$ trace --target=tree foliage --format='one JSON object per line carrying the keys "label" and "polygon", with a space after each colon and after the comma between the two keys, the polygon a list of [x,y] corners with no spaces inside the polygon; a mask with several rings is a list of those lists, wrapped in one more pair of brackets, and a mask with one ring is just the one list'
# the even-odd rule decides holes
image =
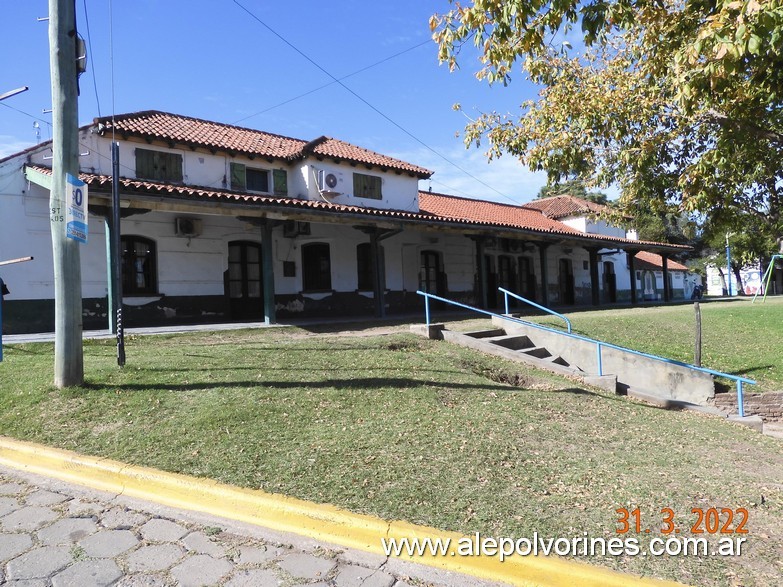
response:
{"label": "tree foliage", "polygon": [[[476,0],[465,6],[455,3],[450,11],[430,20],[442,60],[456,68],[461,46],[471,42],[479,49],[480,61],[477,78],[507,84],[517,69],[541,88],[538,99],[524,102],[518,114],[486,113],[466,127],[467,145],[488,141],[488,157],[510,153],[534,170],[546,170],[551,184],[572,176],[584,177],[594,186],[620,185],[623,206],[665,216],[698,213],[718,216],[722,225],[738,225],[752,215],[767,241],[781,247],[783,176],[783,0],[611,0],[544,2],[540,0]],[[579,24],[585,51],[575,52],[564,39]]]}
{"label": "tree foliage", "polygon": [[611,204],[606,194],[598,191],[588,191],[588,187],[582,179],[577,178],[568,180],[558,183],[545,185],[539,191],[536,197],[539,199],[563,195],[570,195],[599,204],[607,206]]}

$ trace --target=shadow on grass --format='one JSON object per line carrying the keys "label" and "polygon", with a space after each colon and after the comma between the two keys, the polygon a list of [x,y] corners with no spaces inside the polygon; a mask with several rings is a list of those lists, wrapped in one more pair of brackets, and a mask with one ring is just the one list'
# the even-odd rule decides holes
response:
{"label": "shadow on grass", "polygon": [[111,385],[88,382],[81,388],[73,388],[77,393],[79,389],[87,389],[93,391],[187,391],[217,389],[242,389],[255,388],[266,389],[271,388],[284,390],[288,389],[309,388],[360,389],[372,390],[385,389],[446,388],[479,391],[494,391],[499,392],[522,388],[513,388],[506,385],[451,383],[443,383],[405,378],[358,378],[356,379],[330,379],[314,381],[257,381],[197,382],[177,384],[158,383],[144,384],[125,384]]}
{"label": "shadow on grass", "polygon": [[727,371],[726,373],[733,375],[740,376],[746,375],[752,373],[762,371],[766,371],[776,367],[776,365],[757,365],[759,366],[748,367],[743,369],[739,369],[734,371]]}
{"label": "shadow on grass", "polygon": [[4,360],[8,360],[12,358],[14,354],[36,355],[34,356],[45,355],[51,355],[53,352],[53,343],[26,343],[22,344],[15,344],[3,345],[4,349]]}

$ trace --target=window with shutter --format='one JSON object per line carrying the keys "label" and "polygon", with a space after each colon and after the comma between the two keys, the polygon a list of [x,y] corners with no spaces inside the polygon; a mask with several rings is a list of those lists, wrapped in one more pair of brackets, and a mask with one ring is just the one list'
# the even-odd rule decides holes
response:
{"label": "window with shutter", "polygon": [[354,197],[358,197],[372,199],[382,199],[382,178],[359,173],[354,173],[353,176]]}
{"label": "window with shutter", "polygon": [[183,182],[182,159],[182,154],[164,152],[147,149],[135,148],[136,166],[136,177],[145,179],[178,182]]}
{"label": "window with shutter", "polygon": [[287,171],[283,169],[274,169],[273,172],[273,182],[274,194],[280,196],[288,196],[287,179]]}
{"label": "window with shutter", "polygon": [[248,191],[266,193],[270,193],[269,184],[269,171],[262,169],[252,168],[240,163],[235,163],[230,163],[231,189],[239,191]]}
{"label": "window with shutter", "polygon": [[245,165],[231,162],[230,166],[231,184],[231,189],[235,190],[244,191],[246,188],[246,182]]}

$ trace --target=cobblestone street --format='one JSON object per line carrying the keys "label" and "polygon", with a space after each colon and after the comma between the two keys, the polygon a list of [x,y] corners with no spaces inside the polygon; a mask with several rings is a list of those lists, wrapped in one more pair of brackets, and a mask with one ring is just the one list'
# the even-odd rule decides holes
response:
{"label": "cobblestone street", "polygon": [[396,587],[434,585],[490,585],[473,577],[461,576],[374,555],[319,545],[313,541],[228,521],[90,490],[0,467],[0,584],[19,587],[115,585],[145,587],[175,585],[273,586]]}

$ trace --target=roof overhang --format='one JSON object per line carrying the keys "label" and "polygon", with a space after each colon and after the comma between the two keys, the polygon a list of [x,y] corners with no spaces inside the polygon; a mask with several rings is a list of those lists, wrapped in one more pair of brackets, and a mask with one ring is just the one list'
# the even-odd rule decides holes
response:
{"label": "roof overhang", "polygon": [[[589,234],[559,234],[551,231],[434,215],[429,213],[379,209],[332,204],[318,201],[268,196],[210,188],[168,184],[143,180],[120,178],[122,207],[132,209],[137,213],[142,210],[194,214],[241,216],[251,218],[266,218],[274,220],[292,219],[317,223],[358,224],[370,224],[381,228],[396,229],[406,226],[427,230],[477,236],[508,238],[540,243],[557,244],[587,248],[618,248],[628,251],[684,252],[690,247],[607,237]],[[96,212],[102,214],[111,199],[111,177],[90,173],[80,173],[80,178],[89,185],[90,199]],[[49,190],[52,182],[51,169],[35,165],[25,165],[25,176],[29,181]]]}

